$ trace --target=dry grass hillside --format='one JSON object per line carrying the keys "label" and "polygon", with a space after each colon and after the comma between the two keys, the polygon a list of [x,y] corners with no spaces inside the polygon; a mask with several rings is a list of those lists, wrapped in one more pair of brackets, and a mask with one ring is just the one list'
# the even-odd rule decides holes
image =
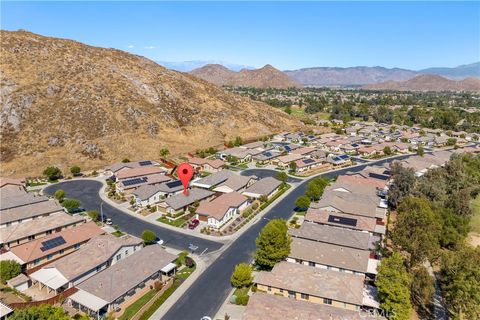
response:
{"label": "dry grass hillside", "polygon": [[278,88],[301,87],[303,86],[285,73],[268,64],[261,68],[253,70],[242,69],[241,71],[237,72],[230,70],[222,65],[214,64],[210,64],[191,71],[190,73],[198,77],[217,85],[222,85],[242,87],[271,88]]}
{"label": "dry grass hillside", "polygon": [[12,32],[1,31],[0,95],[1,99],[1,174],[9,176],[39,175],[47,165],[56,165],[64,168],[76,164],[86,169],[99,167],[125,157],[132,159],[149,158],[158,158],[159,148],[166,147],[174,154],[222,144],[233,137],[240,136],[247,139],[300,126],[298,121],[284,113],[268,106],[227,92],[191,75],[166,69],[148,59],[118,50],[93,47],[74,41],[46,37],[23,31]]}

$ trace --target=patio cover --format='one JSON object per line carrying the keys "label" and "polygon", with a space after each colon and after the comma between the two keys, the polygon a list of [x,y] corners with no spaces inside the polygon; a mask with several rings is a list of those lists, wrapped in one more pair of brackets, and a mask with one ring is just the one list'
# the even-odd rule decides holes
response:
{"label": "patio cover", "polygon": [[32,279],[38,281],[52,289],[56,290],[69,282],[56,268],[43,268],[31,274],[30,277]]}
{"label": "patio cover", "polygon": [[172,263],[170,263],[168,264],[160,270],[162,271],[160,272],[167,273],[174,269],[175,267],[176,269],[176,264]]}
{"label": "patio cover", "polygon": [[98,297],[83,290],[79,289],[78,291],[71,296],[70,295],[70,299],[80,304],[85,307],[86,307],[92,311],[97,312],[102,308],[108,304],[108,302]]}

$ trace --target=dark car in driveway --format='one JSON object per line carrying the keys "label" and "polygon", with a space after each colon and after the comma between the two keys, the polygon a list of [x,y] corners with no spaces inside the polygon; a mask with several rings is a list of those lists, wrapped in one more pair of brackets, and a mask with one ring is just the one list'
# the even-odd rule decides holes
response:
{"label": "dark car in driveway", "polygon": [[188,228],[192,230],[196,228],[199,224],[201,222],[197,219],[194,219],[190,221],[188,225]]}

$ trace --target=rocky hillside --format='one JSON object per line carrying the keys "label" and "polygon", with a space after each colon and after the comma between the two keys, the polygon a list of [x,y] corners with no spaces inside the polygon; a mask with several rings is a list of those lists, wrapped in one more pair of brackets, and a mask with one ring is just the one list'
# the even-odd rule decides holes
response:
{"label": "rocky hillside", "polygon": [[243,69],[238,72],[232,71],[221,65],[217,64],[210,64],[191,71],[190,73],[209,82],[222,86],[222,85],[243,87],[272,88],[278,88],[301,87],[301,85],[286,74],[270,65],[266,65],[259,69],[251,70]]}
{"label": "rocky hillside", "polygon": [[390,69],[382,67],[351,67],[347,68],[331,67],[317,67],[313,68],[306,68],[297,70],[285,71],[287,74],[298,82],[306,86],[347,86],[369,84],[392,80],[407,80],[413,78],[418,74],[415,71],[396,68]]}
{"label": "rocky hillside", "polygon": [[406,81],[389,81],[381,83],[364,86],[363,89],[374,90],[385,90],[408,91],[473,91],[480,92],[480,79],[471,77],[460,81],[451,80],[435,75],[421,75]]}
{"label": "rocky hillside", "polygon": [[221,144],[235,136],[249,138],[298,126],[298,122],[284,113],[268,106],[224,91],[220,88],[191,75],[165,69],[149,59],[117,50],[89,46],[74,41],[46,37],[23,31],[13,32],[1,31],[0,97],[1,101],[1,174],[17,176],[38,174],[48,165],[56,165],[64,168],[76,164],[85,169],[99,167],[125,157],[132,159],[149,158],[158,158],[159,149],[166,146],[174,154]]}

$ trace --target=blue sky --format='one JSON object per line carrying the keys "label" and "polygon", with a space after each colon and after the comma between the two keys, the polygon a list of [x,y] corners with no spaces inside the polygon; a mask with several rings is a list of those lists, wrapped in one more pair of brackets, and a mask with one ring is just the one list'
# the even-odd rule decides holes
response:
{"label": "blue sky", "polygon": [[281,69],[291,69],[316,66],[378,66],[418,69],[435,66],[453,66],[480,61],[480,2],[260,2],[21,2],[1,2],[1,28],[8,30],[24,29],[40,34],[77,40],[94,46],[111,47],[136,53],[158,61],[218,60],[259,67],[269,63]]}

